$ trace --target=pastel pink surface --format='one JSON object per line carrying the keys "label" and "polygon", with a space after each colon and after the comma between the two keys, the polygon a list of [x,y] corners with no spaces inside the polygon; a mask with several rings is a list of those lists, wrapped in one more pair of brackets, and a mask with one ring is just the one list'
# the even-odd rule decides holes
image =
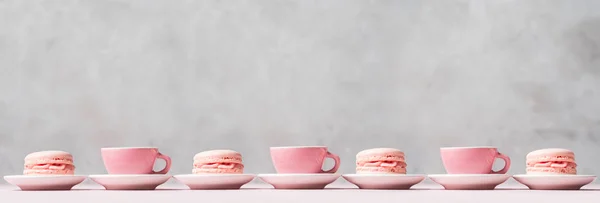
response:
{"label": "pastel pink surface", "polygon": [[[447,173],[452,174],[504,174],[509,170],[511,162],[509,157],[498,152],[496,148],[492,147],[451,147],[449,148],[442,148],[440,149],[442,161]],[[493,163],[497,158],[504,159],[505,165],[500,171],[492,171]]]}
{"label": "pastel pink surface", "polygon": [[[102,148],[101,151],[102,156],[105,167],[109,174],[166,174],[170,170],[171,164],[171,160],[169,156],[159,153],[158,148],[147,147],[149,148]],[[153,171],[153,169],[156,159],[161,159],[165,160],[166,164],[165,168],[159,172]]]}
{"label": "pastel pink surface", "polygon": [[419,183],[425,179],[425,175],[415,175],[393,174],[344,174],[343,177],[351,183],[357,185],[361,189],[409,189],[413,186]]}
{"label": "pastel pink surface", "polygon": [[528,175],[514,175],[513,178],[517,181],[525,185],[529,188],[533,190],[578,190],[582,187],[593,182],[596,178],[596,176],[590,175]]}
{"label": "pastel pink surface", "polygon": [[186,175],[177,175],[173,177],[193,190],[198,190],[229,189],[238,189],[244,185],[248,183],[254,179],[255,175],[249,174],[190,174]]}
{"label": "pastel pink surface", "polygon": [[[340,165],[340,158],[336,155],[329,152],[325,146],[299,146],[297,147],[271,147],[270,150],[272,161],[277,172],[280,173],[335,173]],[[334,167],[332,169],[325,171],[322,169],[325,158],[330,158],[334,159],[335,163]]]}
{"label": "pastel pink surface", "polygon": [[493,190],[497,186],[503,183],[511,177],[510,175],[506,174],[439,174],[435,175],[429,175],[428,177],[433,181],[443,186],[447,190]]}
{"label": "pastel pink surface", "polygon": [[86,177],[84,176],[79,176],[71,175],[67,176],[63,175],[42,175],[38,176],[18,175],[13,176],[4,176],[4,179],[9,183],[18,186],[22,190],[26,191],[27,190],[69,190],[76,185],[84,181]]}
{"label": "pastel pink surface", "polygon": [[42,151],[36,152],[30,154],[25,157],[24,162],[25,162],[23,174],[26,175],[73,175],[74,173],[75,167],[73,163],[73,158],[71,154],[67,152],[61,151]]}
{"label": "pastel pink surface", "polygon": [[364,150],[356,154],[356,173],[389,173],[406,174],[406,167],[405,156],[403,152],[399,150],[391,148],[376,148],[372,149]]}
{"label": "pastel pink surface", "polygon": [[258,177],[265,182],[272,185],[276,189],[324,189],[327,185],[332,183],[341,176],[338,174],[320,173],[322,174],[259,174]]}
{"label": "pastel pink surface", "polygon": [[103,186],[107,190],[154,190],[158,186],[168,181],[171,177],[170,175],[154,174],[120,174],[116,175],[89,175],[90,179],[99,184]]}
{"label": "pastel pink surface", "polygon": [[577,165],[575,162],[575,156],[573,152],[569,150],[565,149],[555,148],[550,148],[548,149],[542,149],[530,152],[526,157],[527,169],[526,167],[527,174],[577,174]]}
{"label": "pastel pink surface", "polygon": [[196,174],[207,173],[217,173],[236,174],[243,173],[244,166],[242,162],[242,157],[240,153],[232,150],[212,150],[208,151],[201,152],[195,155],[193,159],[194,160],[192,173]]}

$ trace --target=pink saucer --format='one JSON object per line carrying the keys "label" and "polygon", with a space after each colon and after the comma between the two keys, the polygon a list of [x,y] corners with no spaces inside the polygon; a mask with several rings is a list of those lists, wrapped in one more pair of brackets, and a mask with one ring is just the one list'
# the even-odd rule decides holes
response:
{"label": "pink saucer", "polygon": [[174,178],[186,185],[192,190],[221,189],[240,189],[240,187],[254,179],[255,175],[251,174],[187,174],[185,175],[175,175]]}
{"label": "pink saucer", "polygon": [[409,189],[414,185],[419,183],[425,179],[425,175],[416,175],[394,174],[345,174],[341,176],[348,181],[356,185],[361,189]]}
{"label": "pink saucer", "polygon": [[507,174],[438,174],[436,175],[428,175],[429,178],[435,182],[443,186],[447,190],[493,190],[497,186],[503,183],[511,177]]}
{"label": "pink saucer", "polygon": [[9,183],[18,186],[22,190],[26,191],[27,190],[71,190],[72,187],[84,181],[86,177],[77,175],[11,175],[9,176],[4,176],[4,179]]}
{"label": "pink saucer", "polygon": [[106,175],[89,175],[90,179],[106,188],[106,190],[154,190],[158,186],[164,183],[171,178],[171,175],[155,174],[132,174],[112,175],[108,174]]}
{"label": "pink saucer", "polygon": [[329,184],[337,180],[340,176],[339,174],[327,173],[317,173],[313,174],[259,174],[258,177],[265,182],[273,185],[275,189],[323,189]]}
{"label": "pink saucer", "polygon": [[514,175],[513,178],[519,182],[525,185],[530,189],[535,190],[578,190],[582,187],[592,182],[597,178],[593,175],[524,175]]}

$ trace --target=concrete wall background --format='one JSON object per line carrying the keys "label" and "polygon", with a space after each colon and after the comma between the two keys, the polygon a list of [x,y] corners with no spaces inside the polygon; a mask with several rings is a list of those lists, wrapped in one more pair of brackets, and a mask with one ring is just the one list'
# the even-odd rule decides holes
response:
{"label": "concrete wall background", "polygon": [[524,173],[524,155],[532,150],[548,147],[561,147],[575,150],[581,174],[600,174],[600,47],[600,0],[557,1],[539,0],[524,1],[512,0],[251,0],[229,1],[207,0],[60,0],[0,0],[0,175],[21,174],[24,155],[32,151],[57,149],[74,153],[78,174],[105,173],[98,148],[108,146],[156,146],[173,158],[172,174],[190,173],[194,154],[207,149],[228,148],[243,152],[248,173],[273,173],[268,146],[297,145],[326,145],[342,158],[341,173],[351,173],[354,169],[354,154],[363,149],[382,146],[402,149],[407,154],[409,173],[444,173],[438,148],[444,146],[494,145],[513,159],[512,174]]}

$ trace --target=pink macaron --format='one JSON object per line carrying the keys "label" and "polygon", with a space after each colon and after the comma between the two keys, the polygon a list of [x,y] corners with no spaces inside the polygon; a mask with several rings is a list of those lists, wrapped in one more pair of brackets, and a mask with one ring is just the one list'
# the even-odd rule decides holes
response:
{"label": "pink macaron", "polygon": [[402,174],[406,174],[406,167],[405,156],[403,152],[397,149],[389,148],[375,148],[373,149],[363,150],[356,155],[356,173],[387,173]]}
{"label": "pink macaron", "polygon": [[570,150],[566,149],[554,148],[549,148],[547,149],[542,149],[530,152],[526,157],[527,169],[526,167],[527,174],[576,174],[577,172],[576,168],[575,157],[574,153]]}
{"label": "pink macaron", "polygon": [[29,154],[25,157],[24,162],[24,175],[73,175],[74,173],[75,167],[73,163],[73,157],[70,153],[62,151],[40,151]]}
{"label": "pink macaron", "polygon": [[239,174],[243,173],[244,166],[242,162],[242,155],[238,152],[231,150],[211,150],[207,151],[201,152],[195,155],[193,159],[194,160],[193,167],[194,167],[192,172],[195,174],[210,173],[220,173],[235,174]]}

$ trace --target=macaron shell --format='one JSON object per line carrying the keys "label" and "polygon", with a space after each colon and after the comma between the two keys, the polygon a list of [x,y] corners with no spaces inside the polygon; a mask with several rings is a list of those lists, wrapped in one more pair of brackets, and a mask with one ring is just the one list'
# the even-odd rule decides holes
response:
{"label": "macaron shell", "polygon": [[53,169],[25,169],[23,173],[25,175],[74,175],[74,169],[53,170],[51,170]]}
{"label": "macaron shell", "polygon": [[560,168],[542,167],[527,167],[526,170],[526,174],[533,175],[540,174],[538,175],[557,174],[561,174],[559,175],[568,174],[573,174],[573,175],[577,174],[577,172],[576,168]]}
{"label": "macaron shell", "polygon": [[63,151],[53,150],[49,150],[47,151],[40,151],[31,153],[26,156],[25,159],[30,159],[28,158],[36,159],[48,157],[70,157],[72,160],[72,156],[70,153]]}
{"label": "macaron shell", "polygon": [[194,168],[192,172],[194,174],[217,173],[215,174],[242,174],[243,172],[244,166],[242,165],[237,165],[236,167],[228,169],[226,168]]}
{"label": "macaron shell", "polygon": [[549,148],[547,149],[541,149],[533,151],[527,154],[526,157],[528,159],[536,159],[544,157],[567,157],[574,158],[574,154],[571,150],[559,148]]}
{"label": "macaron shell", "polygon": [[195,164],[198,163],[198,164],[207,163],[242,163],[242,157],[240,153],[232,150],[209,150],[211,151],[207,151],[201,152],[195,155],[193,159]]}
{"label": "macaron shell", "polygon": [[394,168],[386,167],[356,167],[356,173],[360,174],[369,173],[381,173],[400,174],[406,174],[406,168],[398,167],[392,167]]}
{"label": "macaron shell", "polygon": [[370,149],[364,150],[358,153],[357,153],[356,157],[358,158],[361,157],[380,156],[393,156],[404,157],[404,153],[401,151],[397,149],[389,148],[373,148],[375,149]]}
{"label": "macaron shell", "polygon": [[194,159],[202,158],[215,157],[232,157],[241,159],[241,153],[231,150],[210,150],[208,151],[204,151],[196,154],[193,158]]}

